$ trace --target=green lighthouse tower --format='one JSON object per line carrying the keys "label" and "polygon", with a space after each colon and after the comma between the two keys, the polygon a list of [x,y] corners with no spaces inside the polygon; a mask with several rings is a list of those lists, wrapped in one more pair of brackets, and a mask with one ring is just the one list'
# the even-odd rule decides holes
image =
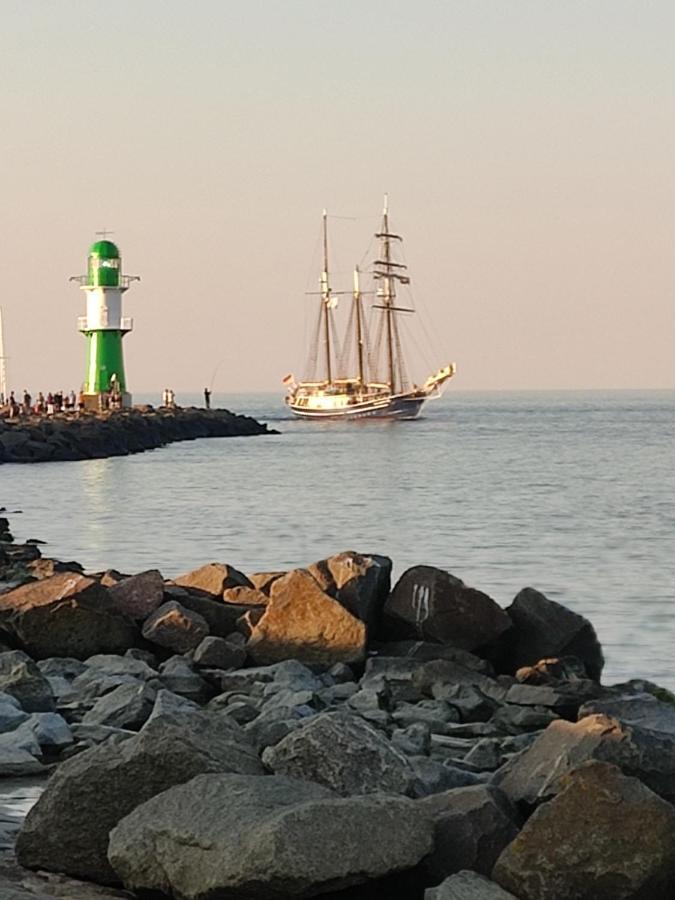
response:
{"label": "green lighthouse tower", "polygon": [[131,395],[127,390],[122,344],[123,337],[133,329],[133,320],[122,316],[122,296],[132,281],[139,280],[138,276],[127,276],[122,274],[120,253],[116,245],[111,241],[104,239],[95,242],[89,249],[87,275],[72,277],[86,294],[86,315],[78,318],[78,330],[85,335],[87,343],[86,371],[84,382],[85,407],[96,409],[100,407],[102,395],[110,394],[118,398],[121,406],[131,407]]}

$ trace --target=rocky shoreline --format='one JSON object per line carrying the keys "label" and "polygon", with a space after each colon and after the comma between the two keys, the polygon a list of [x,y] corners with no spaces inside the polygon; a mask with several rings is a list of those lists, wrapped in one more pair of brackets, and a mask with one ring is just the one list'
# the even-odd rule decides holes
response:
{"label": "rocky shoreline", "polygon": [[85,575],[80,565],[42,557],[37,546],[13,544],[5,519],[0,524],[0,723],[0,776],[45,785],[22,824],[6,819],[0,862],[0,895],[15,900],[64,897],[172,897],[184,900],[276,900],[317,897],[352,900],[664,900],[673,896],[675,870],[675,697],[642,679],[611,686],[602,685],[603,651],[590,621],[530,588],[524,588],[507,609],[447,572],[425,565],[412,567],[392,587],[390,559],[348,551],[291,572],[244,573],[227,564],[213,563],[169,581],[156,570],[128,576],[113,570]]}
{"label": "rocky shoreline", "polygon": [[62,414],[12,419],[0,417],[0,463],[31,463],[51,461],[67,461],[127,455],[161,447],[169,443],[208,437],[222,437],[243,436],[278,433],[250,417],[235,414],[227,410],[209,410],[194,408],[154,408],[147,406],[128,410]]}

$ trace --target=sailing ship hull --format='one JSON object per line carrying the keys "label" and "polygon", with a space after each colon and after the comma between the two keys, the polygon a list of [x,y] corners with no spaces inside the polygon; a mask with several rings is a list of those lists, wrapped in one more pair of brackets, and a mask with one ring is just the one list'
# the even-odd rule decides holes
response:
{"label": "sailing ship hull", "polygon": [[297,405],[292,398],[287,398],[287,405],[294,415],[300,418],[319,420],[352,420],[366,418],[408,420],[416,419],[428,397],[418,396],[400,396],[374,401],[366,401],[337,409],[318,409]]}

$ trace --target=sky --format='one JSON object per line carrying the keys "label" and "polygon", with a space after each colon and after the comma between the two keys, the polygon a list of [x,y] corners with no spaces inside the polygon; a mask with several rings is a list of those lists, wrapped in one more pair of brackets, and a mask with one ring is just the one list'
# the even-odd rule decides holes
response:
{"label": "sky", "polygon": [[284,374],[302,371],[320,261],[317,250],[322,208],[328,208],[334,288],[350,288],[352,266],[367,249],[388,191],[392,224],[405,238],[405,255],[435,365],[457,362],[457,390],[675,388],[675,4],[666,0],[245,0],[0,0],[0,293],[10,387],[18,391],[78,388],[84,376],[85,342],[75,323],[84,312],[84,296],[67,278],[85,272],[87,250],[99,229],[108,229],[122,252],[124,271],[142,277],[125,295],[125,315],[134,316],[135,330],[124,339],[127,379],[130,390],[280,390]]}

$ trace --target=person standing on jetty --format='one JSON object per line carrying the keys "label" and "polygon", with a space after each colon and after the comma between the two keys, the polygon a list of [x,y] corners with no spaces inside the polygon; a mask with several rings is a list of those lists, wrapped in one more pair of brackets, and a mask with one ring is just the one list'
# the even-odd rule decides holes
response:
{"label": "person standing on jetty", "polygon": [[212,393],[209,389],[205,387],[204,390],[204,397],[205,407],[208,411],[210,409],[210,405],[211,393]]}

